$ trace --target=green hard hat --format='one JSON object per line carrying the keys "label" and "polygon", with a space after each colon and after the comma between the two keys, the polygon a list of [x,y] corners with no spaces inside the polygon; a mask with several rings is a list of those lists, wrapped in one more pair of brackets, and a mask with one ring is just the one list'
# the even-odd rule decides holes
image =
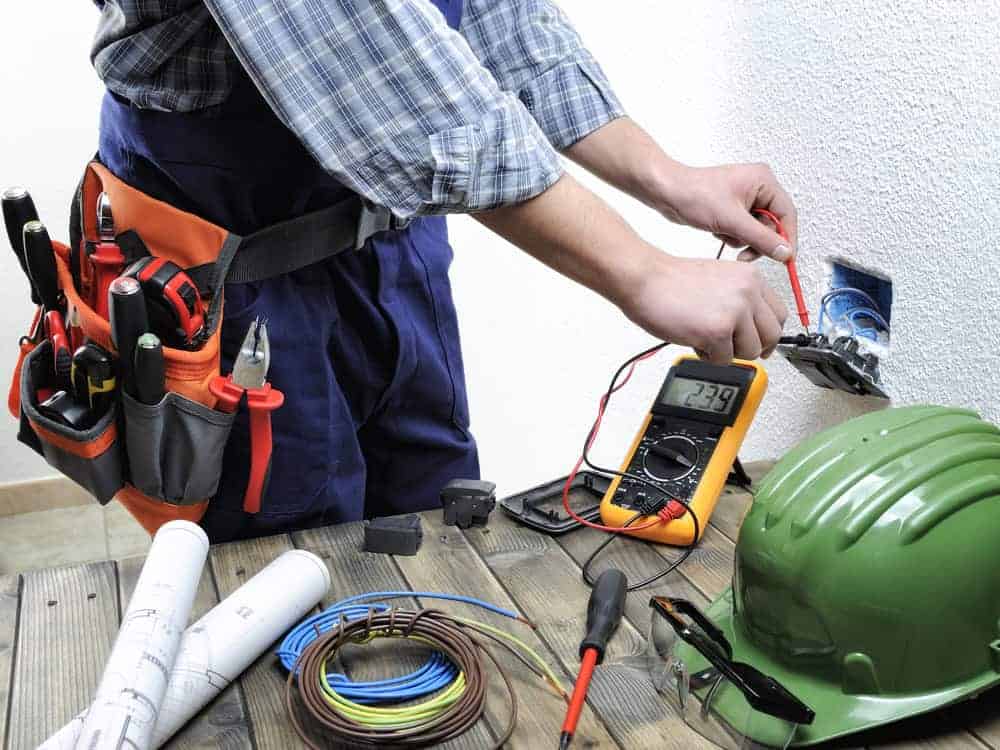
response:
{"label": "green hard hat", "polygon": [[[870,413],[823,432],[790,451],[761,483],[739,534],[732,587],[706,612],[732,643],[734,660],[746,662],[774,678],[816,712],[813,724],[798,726],[791,745],[809,745],[892,722],[973,697],[1000,682],[1000,431],[973,412],[936,406],[913,406]],[[763,743],[782,734],[769,715],[757,713],[746,731],[750,738]],[[682,656],[696,663],[699,655],[681,643]],[[725,718],[725,702],[714,708]]]}

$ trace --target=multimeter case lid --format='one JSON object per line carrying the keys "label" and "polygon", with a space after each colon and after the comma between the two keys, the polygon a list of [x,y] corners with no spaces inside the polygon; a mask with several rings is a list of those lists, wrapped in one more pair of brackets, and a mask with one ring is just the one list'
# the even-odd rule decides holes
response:
{"label": "multimeter case lid", "polygon": [[[503,511],[522,524],[551,535],[559,535],[583,527],[580,523],[561,511],[562,507],[561,499],[567,476],[498,500]],[[597,521],[600,516],[600,503],[611,483],[611,479],[591,471],[579,471],[570,486],[571,507],[578,515],[589,521]],[[581,506],[573,501],[581,496],[592,498],[592,504]]]}
{"label": "multimeter case lid", "polygon": [[[821,433],[790,451],[762,481],[738,537],[732,586],[705,613],[731,643],[733,656],[772,676],[816,712],[813,724],[799,727],[791,744],[811,745],[883,725],[975,696],[1000,683],[1000,470],[1000,431],[970,411],[934,406],[917,406],[884,410],[859,417]],[[693,671],[705,667],[698,654],[682,643],[677,652]],[[763,716],[749,729],[759,742],[774,734]],[[721,701],[713,710],[737,712]]]}

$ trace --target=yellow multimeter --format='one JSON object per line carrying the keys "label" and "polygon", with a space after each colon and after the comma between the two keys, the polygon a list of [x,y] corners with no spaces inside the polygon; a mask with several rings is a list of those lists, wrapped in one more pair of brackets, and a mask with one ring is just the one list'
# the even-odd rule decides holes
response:
{"label": "yellow multimeter", "polygon": [[[724,366],[709,363],[687,354],[674,362],[652,407],[642,424],[620,469],[621,473],[641,477],[644,481],[616,475],[604,496],[600,508],[602,522],[607,526],[622,527],[651,501],[664,499],[650,483],[671,498],[685,501],[697,516],[699,537],[704,531],[730,473],[738,452],[767,388],[767,372],[756,362],[737,360]],[[685,547],[694,541],[695,525],[689,513],[678,518],[627,534],[657,542]],[[647,516],[636,520],[632,525],[639,526],[653,519]]]}

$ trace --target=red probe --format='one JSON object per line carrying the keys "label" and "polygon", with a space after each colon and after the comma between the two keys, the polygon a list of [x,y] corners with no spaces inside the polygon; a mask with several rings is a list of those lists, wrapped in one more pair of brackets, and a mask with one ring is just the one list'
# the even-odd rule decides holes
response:
{"label": "red probe", "polygon": [[[797,313],[801,323],[808,333],[810,322],[809,314],[804,299],[799,280],[795,258],[794,257],[786,262],[787,272],[797,308]],[[773,213],[767,209],[755,208],[752,213],[766,218],[771,221],[780,237],[790,243],[789,238],[779,218]]]}

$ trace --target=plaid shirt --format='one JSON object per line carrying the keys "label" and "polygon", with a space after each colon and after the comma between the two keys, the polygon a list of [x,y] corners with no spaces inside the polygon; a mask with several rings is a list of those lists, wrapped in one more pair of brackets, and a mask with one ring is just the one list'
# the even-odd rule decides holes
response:
{"label": "plaid shirt", "polygon": [[403,217],[424,214],[477,211],[524,201],[547,189],[563,172],[557,152],[623,113],[604,74],[562,12],[549,0],[466,0],[461,27],[456,33],[428,0],[94,0],[103,11],[91,58],[106,87],[142,108],[191,112],[224,102],[230,92],[232,67],[238,59],[284,124],[296,134],[322,166],[349,188]]}

